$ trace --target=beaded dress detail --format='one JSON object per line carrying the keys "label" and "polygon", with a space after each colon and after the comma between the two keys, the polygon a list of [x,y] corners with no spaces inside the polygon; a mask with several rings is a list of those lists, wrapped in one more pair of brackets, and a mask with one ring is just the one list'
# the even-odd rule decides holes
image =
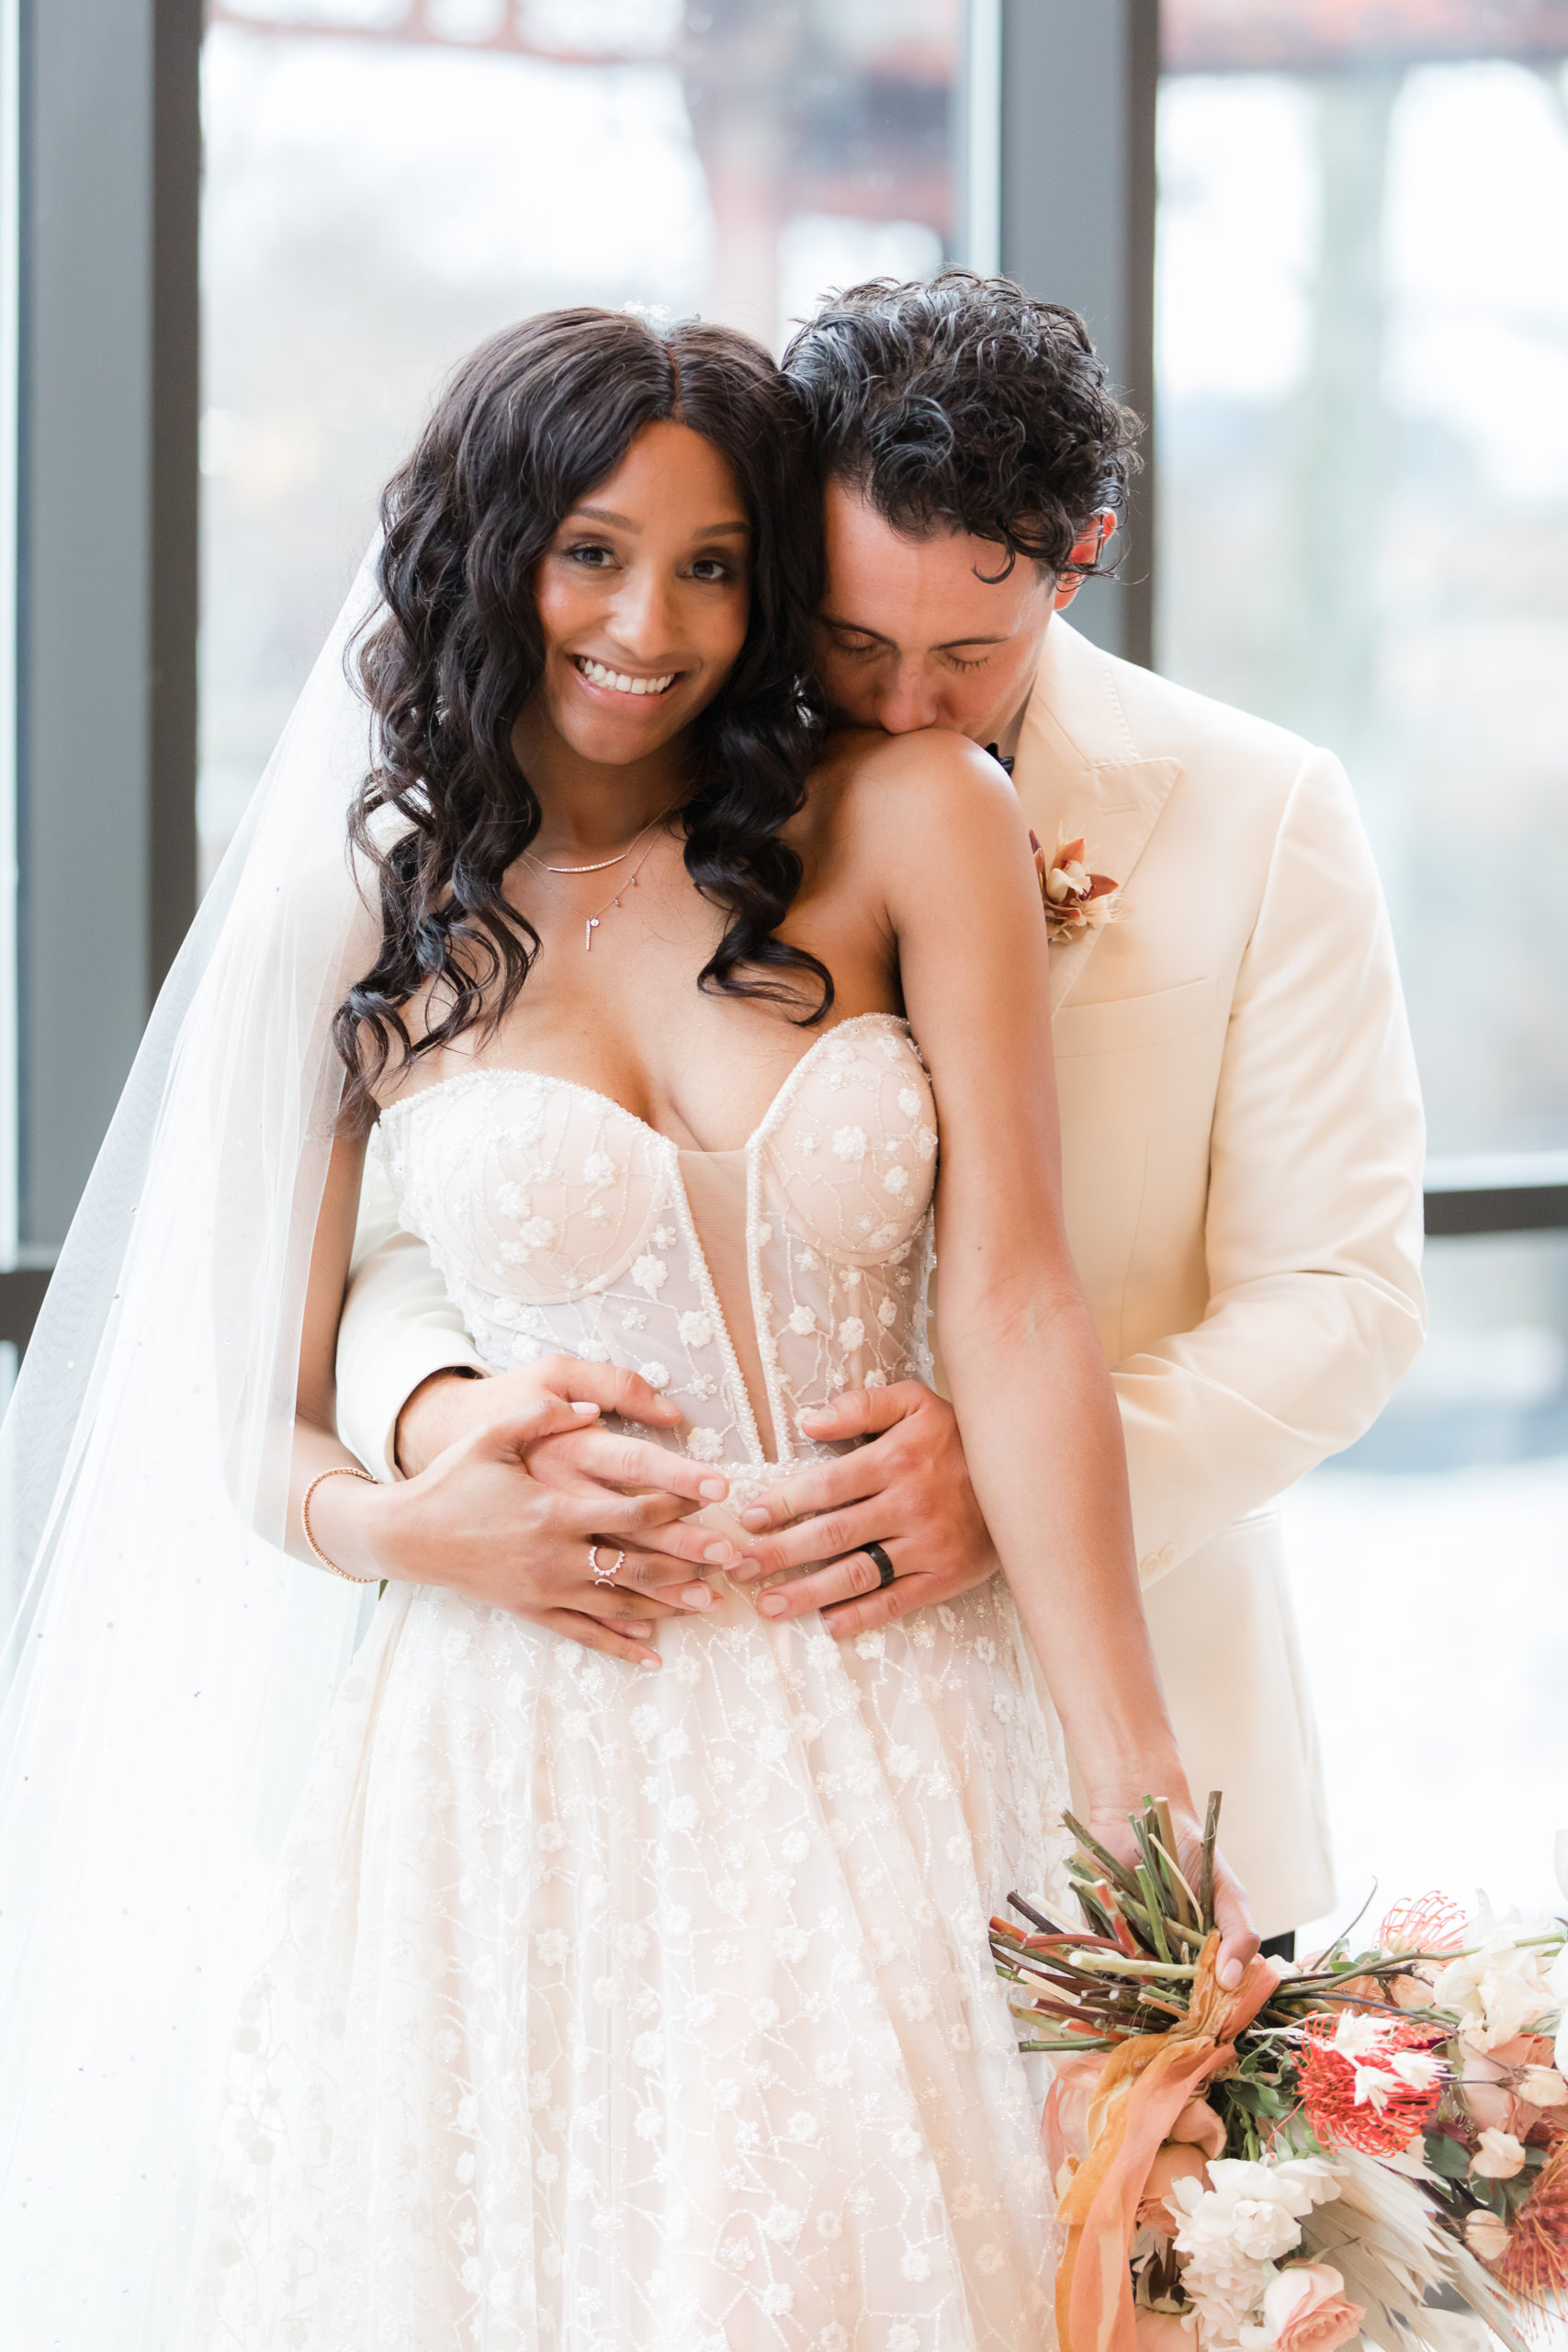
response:
{"label": "beaded dress detail", "polygon": [[[1029,2352],[1049,2342],[1049,2188],[1035,2144],[1038,2104],[988,1953],[985,1922],[1014,1886],[1057,1904],[1064,1772],[1055,1722],[1001,1579],[840,1646],[814,1617],[778,1626],[720,1580],[712,1611],[658,1627],[663,1670],[649,1675],[439,1588],[389,1588],[339,1696],[288,1843],[276,1939],[245,2001],[202,2231],[201,2288],[185,2346],[270,2352]],[[875,1014],[840,1023],[807,1051],[741,1153],[686,1154],[616,1104],[574,1083],[522,1071],[479,1071],[405,1098],[380,1125],[403,1223],[427,1241],[481,1354],[497,1370],[556,1351],[631,1366],[682,1408],[674,1442],[746,1487],[815,1454],[795,1417],[841,1389],[929,1374],[925,1323],[938,1134],[931,1087],[904,1023]]]}

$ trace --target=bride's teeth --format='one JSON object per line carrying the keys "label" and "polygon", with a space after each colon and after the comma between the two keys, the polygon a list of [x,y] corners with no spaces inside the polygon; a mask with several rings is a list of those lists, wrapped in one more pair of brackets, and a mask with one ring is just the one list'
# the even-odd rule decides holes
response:
{"label": "bride's teeth", "polygon": [[633,678],[612,671],[591,658],[583,657],[580,663],[582,673],[590,682],[603,688],[626,694],[642,695],[663,693],[672,682],[674,673],[652,679]]}

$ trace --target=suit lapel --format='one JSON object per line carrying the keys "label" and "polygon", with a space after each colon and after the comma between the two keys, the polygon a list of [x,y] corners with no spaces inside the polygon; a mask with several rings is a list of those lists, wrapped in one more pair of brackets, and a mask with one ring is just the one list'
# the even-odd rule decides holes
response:
{"label": "suit lapel", "polygon": [[[1061,838],[1085,837],[1087,864],[1126,886],[1180,771],[1179,760],[1140,758],[1117,687],[1116,664],[1056,617],[1048,629],[1041,664],[1021,735],[1013,778],[1027,821],[1048,854]],[[1054,1014],[1079,979],[1104,927],[1051,949],[1051,1007]]]}

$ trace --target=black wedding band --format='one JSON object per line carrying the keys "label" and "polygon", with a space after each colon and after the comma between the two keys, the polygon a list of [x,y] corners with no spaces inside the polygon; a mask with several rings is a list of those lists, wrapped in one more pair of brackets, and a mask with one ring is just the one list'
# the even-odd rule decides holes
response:
{"label": "black wedding band", "polygon": [[897,1572],[886,1550],[880,1542],[869,1542],[862,1547],[878,1568],[878,1589],[884,1589],[893,1582]]}

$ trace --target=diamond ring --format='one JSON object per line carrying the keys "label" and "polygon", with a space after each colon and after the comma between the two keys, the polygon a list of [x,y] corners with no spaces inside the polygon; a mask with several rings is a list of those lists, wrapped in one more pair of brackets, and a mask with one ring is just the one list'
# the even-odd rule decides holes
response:
{"label": "diamond ring", "polygon": [[594,1543],[590,1546],[589,1564],[595,1584],[604,1586],[615,1584],[619,1569],[624,1563],[626,1556],[625,1549],[618,1552],[613,1564],[606,1567],[600,1562],[598,1543]]}

